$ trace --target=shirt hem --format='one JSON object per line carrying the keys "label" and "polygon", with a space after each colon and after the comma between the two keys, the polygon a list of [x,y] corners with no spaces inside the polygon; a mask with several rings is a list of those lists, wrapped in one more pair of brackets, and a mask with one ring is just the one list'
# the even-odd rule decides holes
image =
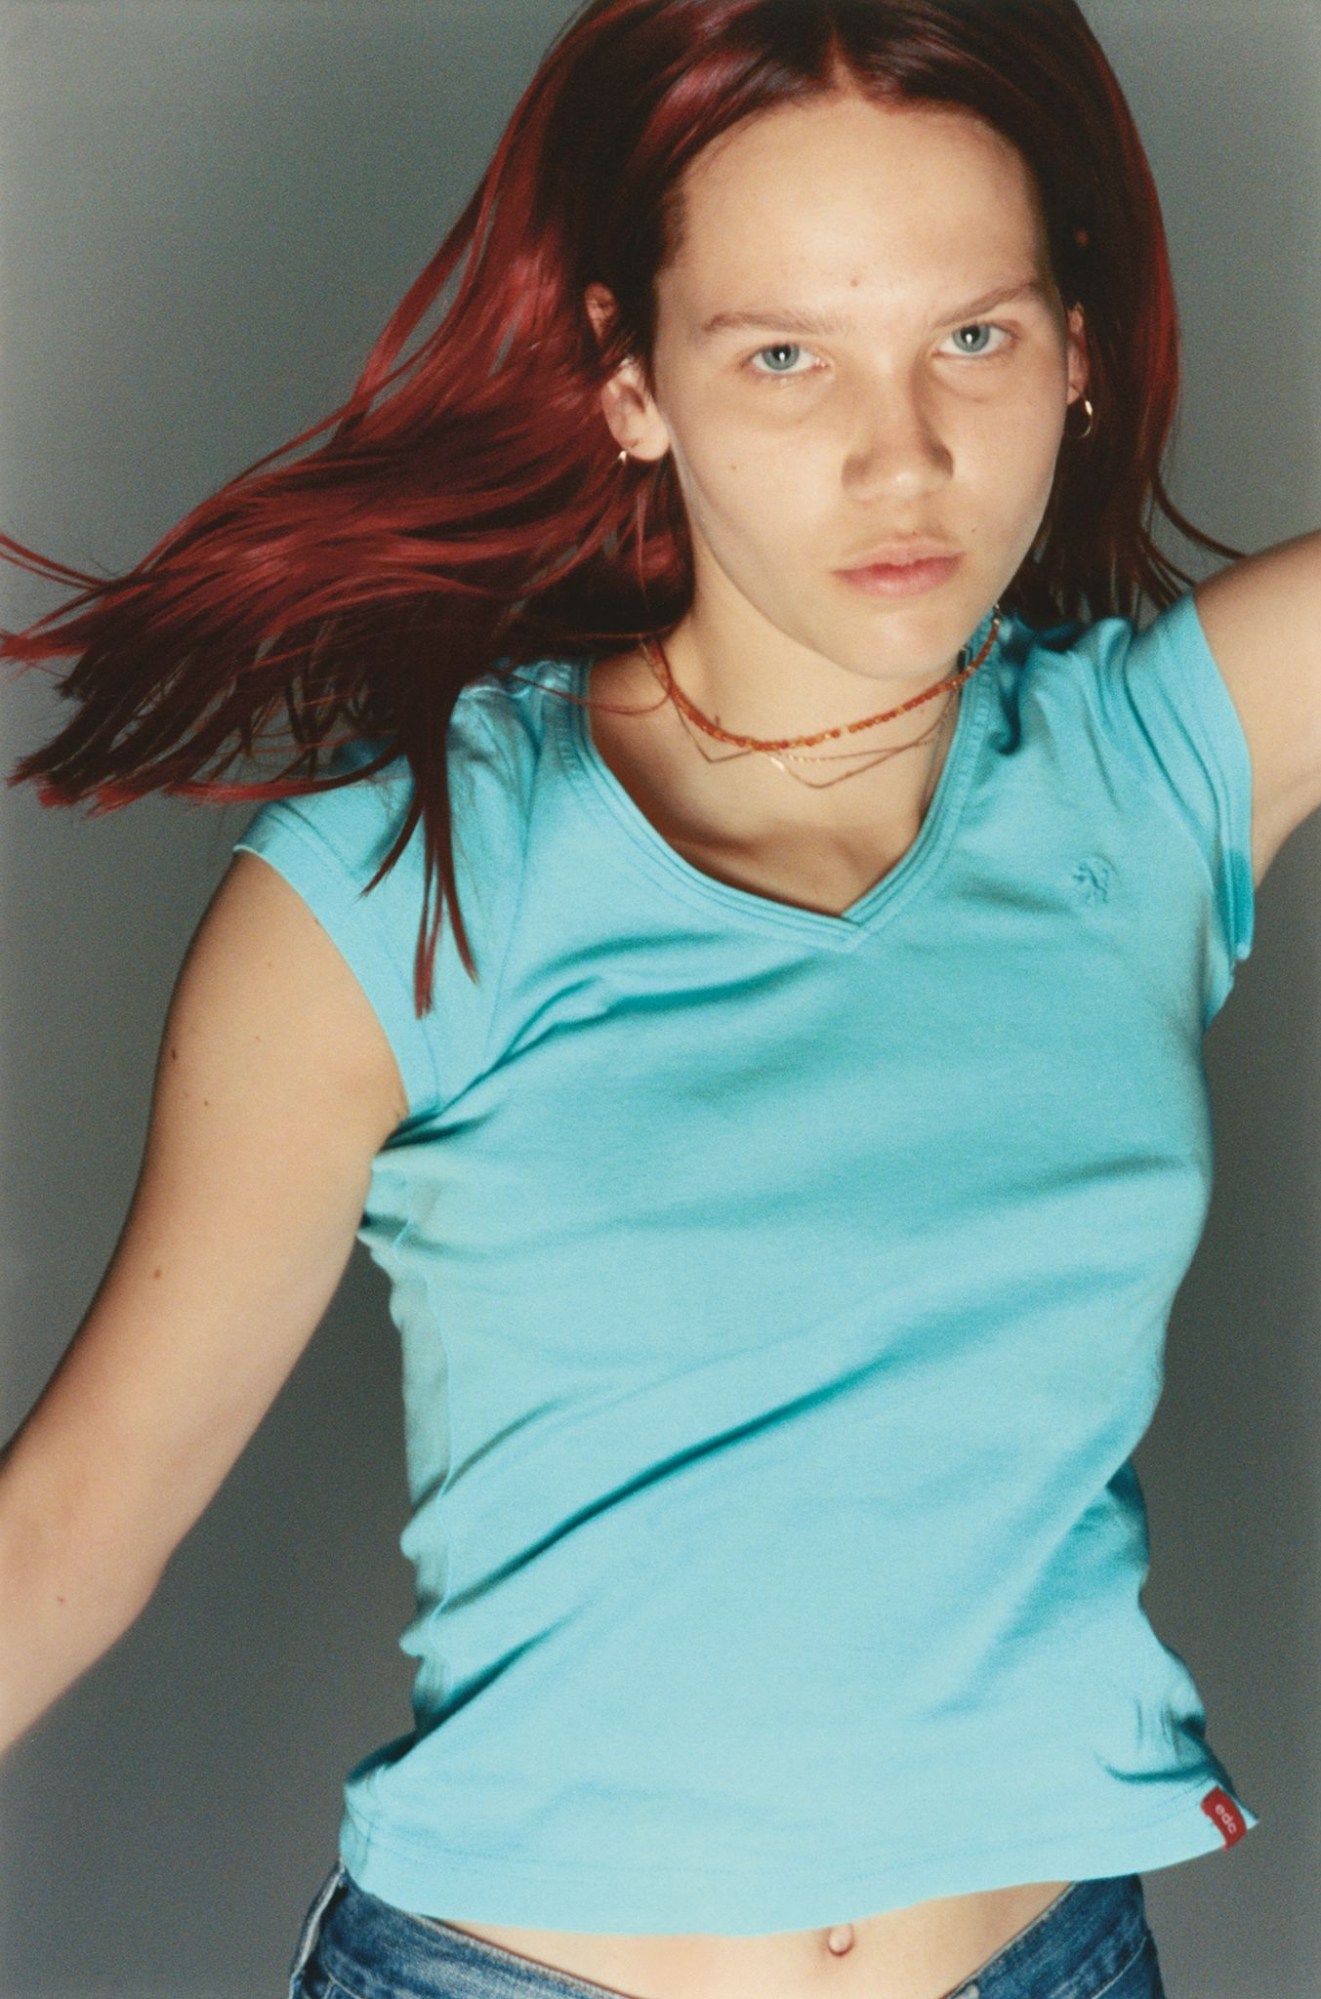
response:
{"label": "shirt hem", "polygon": [[[1063,1827],[1036,1839],[1007,1841],[1004,1836],[918,1858],[879,1847],[869,1861],[832,1874],[829,1883],[808,1884],[801,1852],[780,1865],[761,1858],[740,1869],[540,1860],[533,1862],[427,1845],[426,1850],[382,1837],[347,1808],[340,1829],[340,1857],[359,1887],[402,1909],[441,1920],[486,1922],[590,1932],[754,1934],[821,1927],[935,1898],[1049,1880],[1080,1880],[1154,1871],[1223,1848],[1227,1842],[1200,1802],[1221,1785],[1210,1772],[1182,1791],[1178,1803],[1156,1817],[1100,1827]],[[1258,1814],[1234,1797],[1248,1831],[1259,1823]]]}

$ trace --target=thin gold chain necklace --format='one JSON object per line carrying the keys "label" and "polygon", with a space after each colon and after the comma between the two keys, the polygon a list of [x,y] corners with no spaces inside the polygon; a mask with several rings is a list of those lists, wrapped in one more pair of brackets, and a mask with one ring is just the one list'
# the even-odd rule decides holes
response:
{"label": "thin gold chain necklace", "polygon": [[[984,664],[1000,632],[1002,616],[997,605],[991,630],[975,659],[957,673],[895,707],[859,721],[794,738],[765,741],[724,731],[691,702],[674,680],[661,642],[642,639],[642,650],[665,695],[673,702],[691,740],[708,762],[725,762],[753,753],[763,754],[785,774],[810,788],[822,788],[842,782],[937,736],[957,706],[956,691]],[[846,751],[808,757],[794,756],[792,751],[875,727],[935,698],[943,691],[950,695],[933,724],[915,738],[870,754],[864,750]],[[853,758],[867,755],[869,761],[836,777],[815,781],[787,768],[790,762],[816,764]],[[693,723],[711,738],[736,746],[727,756],[716,756],[707,751],[693,732]]]}
{"label": "thin gold chain necklace", "polygon": [[[951,692],[933,723],[913,739],[875,751],[850,750],[802,755],[789,751],[763,751],[764,758],[799,783],[813,789],[828,788],[872,768],[906,750],[917,747],[939,735],[951,714],[957,711],[958,695]],[[813,779],[787,768],[790,762],[812,765],[855,759],[861,756],[869,760],[833,777]],[[686,716],[675,704],[682,724],[694,746],[709,764],[731,761],[754,753],[748,749],[736,749],[724,755],[714,755],[705,747]],[[931,752],[933,768],[939,746],[938,742]]]}

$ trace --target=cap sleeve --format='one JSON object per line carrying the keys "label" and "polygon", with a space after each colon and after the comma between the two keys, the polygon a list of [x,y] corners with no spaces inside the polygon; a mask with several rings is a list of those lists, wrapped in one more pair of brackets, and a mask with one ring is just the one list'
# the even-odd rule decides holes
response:
{"label": "cap sleeve", "polygon": [[[502,954],[499,932],[511,892],[510,845],[488,821],[509,807],[508,786],[470,701],[450,724],[452,835],[460,902],[480,979],[474,983],[459,957],[448,902],[437,941],[431,1009],[419,1018],[414,1008],[413,965],[423,911],[424,829],[420,820],[399,860],[369,893],[367,885],[397,837],[412,794],[412,771],[403,757],[360,782],[266,802],[234,843],[233,850],[255,852],[288,881],[326,930],[362,987],[395,1055],[408,1101],[408,1126],[450,1103],[476,1069],[483,1051]],[[341,748],[327,767],[335,775],[380,753],[380,742],[362,741]]]}
{"label": "cap sleeve", "polygon": [[1245,959],[1253,948],[1255,901],[1251,854],[1252,776],[1250,753],[1238,712],[1211,650],[1191,591],[1176,600],[1139,634],[1124,620],[1105,620],[1111,658],[1101,661],[1110,725],[1151,788],[1163,795],[1200,849],[1214,888],[1217,910],[1231,964]]}

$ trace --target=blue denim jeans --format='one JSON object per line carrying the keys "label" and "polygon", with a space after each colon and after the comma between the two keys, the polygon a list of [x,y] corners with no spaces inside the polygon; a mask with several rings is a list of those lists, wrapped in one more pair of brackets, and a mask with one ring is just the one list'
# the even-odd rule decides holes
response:
{"label": "blue denim jeans", "polygon": [[[404,1912],[361,1889],[337,1861],[308,1909],[291,1968],[289,1999],[621,1999],[616,1990],[547,1966],[435,1919]],[[1117,1999],[1165,1999],[1154,1940],[1146,1922],[1141,1877],[1135,1874],[1078,1881],[949,1994],[949,1999]]]}

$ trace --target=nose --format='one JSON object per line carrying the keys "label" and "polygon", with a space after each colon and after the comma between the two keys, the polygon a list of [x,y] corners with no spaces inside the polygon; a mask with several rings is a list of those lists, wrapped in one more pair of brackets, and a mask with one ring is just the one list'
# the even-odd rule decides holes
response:
{"label": "nose", "polygon": [[931,399],[923,394],[920,384],[890,382],[871,390],[854,411],[843,462],[843,482],[851,495],[888,494],[898,498],[926,493],[948,482],[954,461]]}

